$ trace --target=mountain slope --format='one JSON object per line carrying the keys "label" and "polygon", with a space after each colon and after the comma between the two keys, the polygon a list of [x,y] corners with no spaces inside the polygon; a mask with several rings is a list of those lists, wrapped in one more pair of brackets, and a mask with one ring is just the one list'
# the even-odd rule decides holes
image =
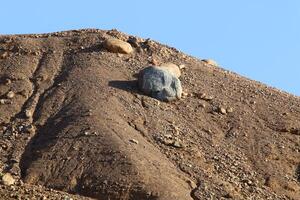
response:
{"label": "mountain slope", "polygon": [[[0,36],[0,78],[1,82],[0,89],[2,102],[0,106],[1,142],[1,164],[3,173],[9,172],[28,185],[38,185],[98,199],[205,199],[209,198],[258,199],[300,199],[300,193],[300,102],[299,98],[272,88],[188,56],[174,49],[152,41],[126,35],[117,31],[81,30],[39,35]],[[185,66],[180,77],[184,91],[188,93],[187,98],[169,103],[160,102],[144,95],[138,91],[135,75],[143,68],[152,64],[159,64],[169,62]],[[103,45],[104,40],[111,37],[127,41],[134,47],[134,54],[120,54],[108,52]],[[0,194],[7,195],[4,191],[0,190]]]}

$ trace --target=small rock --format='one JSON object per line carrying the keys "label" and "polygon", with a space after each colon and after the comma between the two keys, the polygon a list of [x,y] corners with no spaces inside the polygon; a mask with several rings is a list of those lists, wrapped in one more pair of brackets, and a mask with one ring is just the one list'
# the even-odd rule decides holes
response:
{"label": "small rock", "polygon": [[194,181],[190,180],[185,181],[188,183],[191,189],[193,189],[197,188],[197,185]]}
{"label": "small rock", "polygon": [[4,105],[5,103],[6,105],[6,99],[0,99],[0,104]]}
{"label": "small rock", "polygon": [[15,183],[15,179],[12,177],[10,173],[7,173],[3,175],[2,178],[2,183],[7,186],[13,185]]}
{"label": "small rock", "polygon": [[207,107],[206,106],[206,104],[204,103],[200,103],[199,106],[203,108]]}
{"label": "small rock", "polygon": [[211,59],[205,59],[201,60],[201,61],[206,63],[210,65],[217,66],[218,66],[217,62]]}
{"label": "small rock", "polygon": [[186,68],[187,67],[183,64],[182,64],[180,65],[179,66],[180,71],[181,70]]}
{"label": "small rock", "polygon": [[12,82],[8,77],[5,81],[6,86],[7,85],[10,85]]}
{"label": "small rock", "polygon": [[85,131],[84,134],[86,136],[90,135],[91,134],[87,131]]}
{"label": "small rock", "polygon": [[4,59],[8,57],[8,52],[1,52],[0,55],[0,59]]}
{"label": "small rock", "polygon": [[128,54],[132,52],[133,50],[132,46],[128,43],[118,39],[114,38],[109,38],[111,39],[107,39],[104,43],[104,47],[109,51],[115,53],[119,53]]}
{"label": "small rock", "polygon": [[219,111],[220,113],[225,115],[227,112],[225,108],[221,107],[220,106]]}
{"label": "small rock", "polygon": [[211,101],[213,98],[213,96],[209,96],[205,93],[195,93],[195,96],[206,101]]}
{"label": "small rock", "polygon": [[174,141],[172,144],[173,147],[179,148],[183,148],[183,147],[182,143],[178,141]]}
{"label": "small rock", "polygon": [[233,109],[234,108],[230,107],[226,109],[227,114],[228,113],[232,113],[233,111]]}
{"label": "small rock", "polygon": [[9,91],[6,95],[6,97],[10,99],[14,98],[15,94],[13,91]]}
{"label": "small rock", "polygon": [[27,118],[31,118],[33,115],[32,111],[28,109],[25,110],[25,115]]}
{"label": "small rock", "polygon": [[134,139],[130,139],[129,141],[133,143],[138,144],[139,143],[138,140]]}
{"label": "small rock", "polygon": [[189,94],[186,92],[182,92],[182,97],[184,98],[188,96]]}

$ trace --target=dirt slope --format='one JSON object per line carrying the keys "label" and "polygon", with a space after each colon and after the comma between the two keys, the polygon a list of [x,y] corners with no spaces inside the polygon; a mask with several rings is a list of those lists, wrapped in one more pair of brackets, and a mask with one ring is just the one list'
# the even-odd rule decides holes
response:
{"label": "dirt slope", "polygon": [[[3,174],[10,172],[17,181],[13,186],[0,186],[0,194],[3,198],[38,199],[84,199],[88,197],[99,199],[192,199],[300,199],[300,98],[272,88],[188,56],[174,49],[152,41],[126,35],[117,31],[81,30],[39,35],[26,35],[0,36],[0,168]],[[169,62],[186,66],[181,75],[182,87],[189,95],[182,100],[169,103],[164,103],[143,95],[137,90],[136,74],[147,65]],[[134,53],[128,54],[109,53],[103,46],[104,39],[113,37],[130,42],[134,49]]]}

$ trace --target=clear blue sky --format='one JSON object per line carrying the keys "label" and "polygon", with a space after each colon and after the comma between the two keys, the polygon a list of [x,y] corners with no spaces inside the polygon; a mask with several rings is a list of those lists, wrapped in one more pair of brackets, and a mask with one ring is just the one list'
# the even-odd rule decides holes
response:
{"label": "clear blue sky", "polygon": [[1,2],[0,22],[0,34],[33,33],[45,33],[72,29],[89,28],[109,29],[116,28],[121,31],[146,38],[150,38],[177,48],[182,51],[199,58],[211,58],[220,63],[222,67],[236,72],[250,78],[287,91],[300,96],[300,0],[253,0],[249,1],[235,0],[155,0],[148,1],[136,0],[103,1],[98,0],[51,0],[47,1],[37,0],[7,0]]}

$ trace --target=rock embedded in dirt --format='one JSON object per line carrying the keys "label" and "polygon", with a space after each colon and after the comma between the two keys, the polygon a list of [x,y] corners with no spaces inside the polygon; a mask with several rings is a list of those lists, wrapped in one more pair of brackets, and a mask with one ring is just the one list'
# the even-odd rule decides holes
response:
{"label": "rock embedded in dirt", "polygon": [[13,91],[9,91],[6,96],[9,100],[10,99],[14,98],[15,94]]}
{"label": "rock embedded in dirt", "polygon": [[33,112],[29,109],[26,109],[25,111],[25,115],[27,118],[31,118],[33,116]]}
{"label": "rock embedded in dirt", "polygon": [[227,112],[225,108],[223,107],[219,107],[219,111],[220,113],[225,115],[226,113],[227,115]]}
{"label": "rock embedded in dirt", "polygon": [[7,186],[13,185],[15,182],[15,180],[10,173],[5,173],[2,177],[2,183]]}
{"label": "rock embedded in dirt", "polygon": [[138,140],[134,139],[132,139],[128,140],[132,143],[137,144],[139,143]]}
{"label": "rock embedded in dirt", "polygon": [[202,59],[201,61],[210,65],[214,66],[218,66],[218,63],[215,61],[211,59]]}
{"label": "rock embedded in dirt", "polygon": [[133,48],[132,47],[129,43],[123,41],[115,38],[110,38],[106,40],[105,39],[104,46],[108,51],[115,53],[129,54],[129,53],[133,52]]}
{"label": "rock embedded in dirt", "polygon": [[8,52],[4,51],[6,52],[1,52],[0,55],[0,59],[6,59],[8,56],[9,55]]}
{"label": "rock embedded in dirt", "polygon": [[230,107],[226,109],[227,114],[228,113],[232,113],[234,111],[232,107]]}
{"label": "rock embedded in dirt", "polygon": [[172,101],[178,99],[180,99],[182,95],[182,88],[180,80],[175,76],[167,71],[155,66],[150,66],[140,71],[139,76],[138,85],[139,83],[139,89],[147,95],[162,101],[168,101],[166,102]]}

